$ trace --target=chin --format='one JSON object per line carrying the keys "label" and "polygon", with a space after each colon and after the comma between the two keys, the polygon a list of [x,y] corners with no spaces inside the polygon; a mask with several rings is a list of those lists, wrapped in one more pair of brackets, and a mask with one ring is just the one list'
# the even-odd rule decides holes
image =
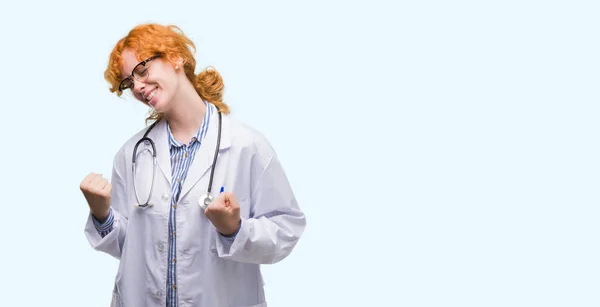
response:
{"label": "chin", "polygon": [[150,106],[154,111],[160,113],[164,113],[167,109],[167,105],[169,105],[163,102],[165,101],[157,101],[154,105],[150,105]]}
{"label": "chin", "polygon": [[164,98],[163,100],[161,96],[162,92],[159,90],[161,89],[156,89],[157,91],[153,98],[149,101],[145,103],[156,111],[161,113],[164,111],[165,107],[165,103]]}
{"label": "chin", "polygon": [[157,112],[161,112],[162,113],[163,111],[160,103],[157,103],[153,105],[148,104],[153,110]]}

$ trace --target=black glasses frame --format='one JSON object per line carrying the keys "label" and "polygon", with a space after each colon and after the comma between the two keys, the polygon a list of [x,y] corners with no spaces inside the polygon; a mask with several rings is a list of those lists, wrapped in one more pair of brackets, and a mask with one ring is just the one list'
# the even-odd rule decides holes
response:
{"label": "black glasses frame", "polygon": [[160,57],[160,55],[155,55],[137,64],[133,69],[131,74],[127,77],[121,81],[118,88],[120,92],[122,92],[127,89],[131,88],[131,87],[134,83],[134,78],[139,81],[145,81],[135,77],[135,72],[140,66],[144,66],[145,67],[147,63],[155,59]]}

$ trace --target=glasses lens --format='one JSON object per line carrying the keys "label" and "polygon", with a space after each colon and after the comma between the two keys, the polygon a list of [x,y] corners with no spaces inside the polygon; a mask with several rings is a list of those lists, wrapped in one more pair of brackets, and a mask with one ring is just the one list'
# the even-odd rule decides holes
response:
{"label": "glasses lens", "polygon": [[133,72],[133,75],[135,79],[140,81],[144,81],[148,74],[147,68],[143,65],[137,65]]}
{"label": "glasses lens", "polygon": [[120,91],[123,91],[132,87],[132,83],[130,79],[128,78],[124,80],[123,80],[120,85],[119,88]]}

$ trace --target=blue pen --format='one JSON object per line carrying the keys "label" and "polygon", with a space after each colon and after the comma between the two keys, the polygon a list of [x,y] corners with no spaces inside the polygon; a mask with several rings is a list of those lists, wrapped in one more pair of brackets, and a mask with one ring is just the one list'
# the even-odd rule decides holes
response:
{"label": "blue pen", "polygon": [[220,190],[220,193],[223,193],[224,191],[224,187],[222,186]]}

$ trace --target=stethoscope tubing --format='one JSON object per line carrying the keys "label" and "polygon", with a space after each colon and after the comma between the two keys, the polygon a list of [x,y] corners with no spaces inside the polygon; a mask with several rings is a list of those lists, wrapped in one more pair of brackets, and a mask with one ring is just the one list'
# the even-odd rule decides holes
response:
{"label": "stethoscope tubing", "polygon": [[[153,192],[157,161],[157,153],[155,144],[152,139],[148,137],[149,132],[153,129],[157,122],[154,122],[147,130],[142,138],[138,140],[134,147],[132,161],[133,187],[137,203],[134,205],[141,208],[152,207],[150,200]],[[143,142],[148,142],[152,148],[151,150],[153,162],[152,169],[153,167],[152,175],[151,188],[147,199],[144,203],[140,202],[139,196],[137,191],[136,182],[136,156],[139,145]],[[216,146],[207,189],[207,194],[200,197],[199,204],[202,209],[206,209],[206,208],[214,198],[211,193],[212,189],[212,186],[216,164],[220,147],[222,124],[222,115],[220,111],[218,111],[219,120],[217,142]]]}

